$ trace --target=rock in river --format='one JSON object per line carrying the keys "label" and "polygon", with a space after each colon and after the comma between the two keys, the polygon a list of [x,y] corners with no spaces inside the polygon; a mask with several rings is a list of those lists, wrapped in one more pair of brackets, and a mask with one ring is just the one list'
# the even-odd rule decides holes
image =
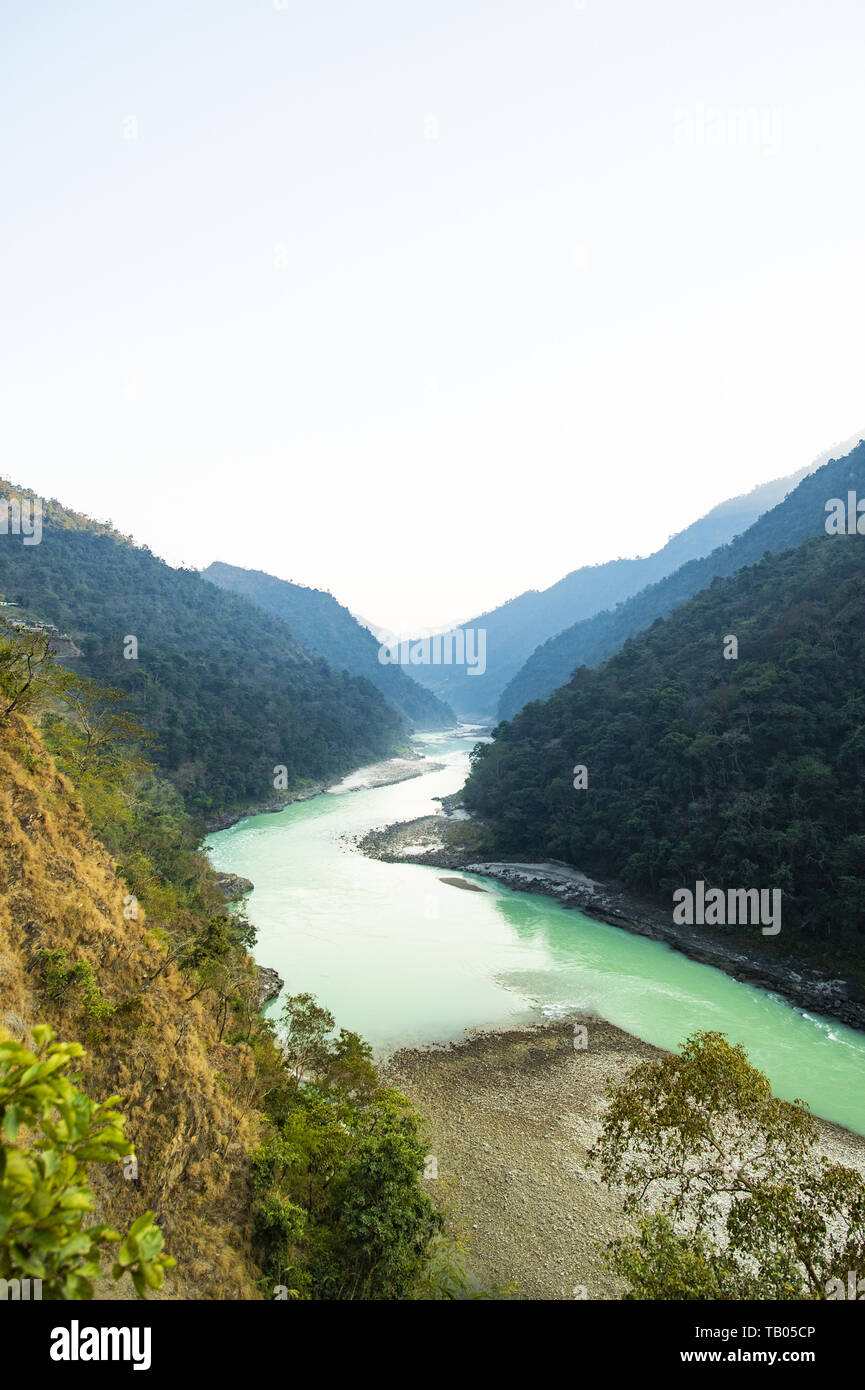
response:
{"label": "rock in river", "polygon": [[258,966],[258,1005],[260,1009],[266,1003],[278,996],[284,984],[283,980],[274,968]]}
{"label": "rock in river", "polygon": [[250,880],[234,874],[226,873],[216,873],[217,886],[222,894],[226,901],[237,901],[247,893],[253,890],[254,885]]}

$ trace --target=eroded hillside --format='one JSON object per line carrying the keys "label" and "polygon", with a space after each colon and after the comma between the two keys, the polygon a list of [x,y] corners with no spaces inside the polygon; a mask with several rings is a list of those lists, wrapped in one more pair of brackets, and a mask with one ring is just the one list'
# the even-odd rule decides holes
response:
{"label": "eroded hillside", "polygon": [[[192,995],[195,989],[168,961],[165,946],[149,931],[140,908],[137,920],[128,916],[127,892],[107,851],[93,835],[71,783],[59,773],[31,724],[14,717],[0,732],[0,1029],[25,1042],[36,1022],[50,1022],[62,1037],[79,1038],[87,1048],[81,1071],[83,1087],[97,1099],[120,1093],[137,1159],[137,1177],[125,1176],[120,1164],[93,1176],[99,1218],[125,1229],[144,1209],[154,1209],[177,1267],[166,1281],[167,1297],[225,1299],[257,1297],[257,1271],[251,1249],[248,1152],[257,1135],[259,1116],[250,1103],[255,1083],[250,1049],[218,1042],[215,1024]],[[132,1297],[132,1289],[120,1284],[121,1296]]]}

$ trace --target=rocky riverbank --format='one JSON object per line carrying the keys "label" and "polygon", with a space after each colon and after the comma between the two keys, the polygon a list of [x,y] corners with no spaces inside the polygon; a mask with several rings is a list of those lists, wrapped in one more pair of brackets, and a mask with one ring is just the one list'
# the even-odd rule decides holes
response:
{"label": "rocky riverbank", "polygon": [[259,1009],[278,996],[285,983],[276,970],[270,967],[257,966],[258,976],[257,980],[258,992],[258,1005]]}
{"label": "rocky riverbank", "polygon": [[661,941],[700,962],[719,968],[734,978],[783,995],[796,1006],[836,1018],[853,1027],[865,1030],[865,989],[849,980],[824,978],[795,961],[748,946],[716,929],[675,924],[671,914],[615,885],[594,880],[573,867],[556,861],[534,863],[490,859],[484,829],[471,821],[448,815],[434,815],[370,832],[357,843],[363,853],[386,862],[408,862],[460,870],[494,879],[511,889],[548,895],[566,907],[642,936]]}
{"label": "rocky riverbank", "polygon": [[[259,1009],[278,996],[284,985],[284,981],[275,969],[256,964],[257,974],[257,1001]],[[254,889],[253,881],[235,874],[218,872],[215,876],[218,889],[227,902],[237,902]]]}
{"label": "rocky riverbank", "polygon": [[327,791],[327,784],[321,783],[293,793],[286,792],[261,802],[253,803],[246,807],[232,810],[206,820],[206,833],[213,833],[230,828],[241,821],[255,815],[279,813],[291,804],[310,800]]}
{"label": "rocky riverbank", "polygon": [[[528,1300],[619,1299],[625,1286],[609,1269],[603,1250],[609,1241],[629,1234],[634,1224],[623,1214],[620,1196],[604,1185],[589,1160],[589,1151],[600,1132],[606,1102],[605,1079],[620,1081],[635,1064],[663,1053],[602,1019],[576,1015],[568,1022],[505,1032],[480,1034],[446,1048],[405,1050],[395,1053],[382,1070],[387,1081],[408,1096],[429,1124],[429,1154],[436,1160],[427,1190],[447,1214],[450,1229],[465,1233],[469,1243],[466,1267],[473,1284],[487,1289],[514,1286],[511,1297]],[[822,1151],[831,1159],[865,1171],[865,1139],[826,1121],[818,1121]],[[586,1048],[574,1049],[574,1025],[578,1021],[587,1027]]]}

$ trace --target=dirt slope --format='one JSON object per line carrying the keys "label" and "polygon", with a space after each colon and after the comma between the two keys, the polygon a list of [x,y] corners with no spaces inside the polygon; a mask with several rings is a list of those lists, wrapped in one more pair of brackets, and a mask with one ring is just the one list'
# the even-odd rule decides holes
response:
{"label": "dirt slope", "polygon": [[[165,1281],[168,1297],[233,1299],[257,1297],[248,1223],[248,1150],[255,1137],[257,1113],[250,1108],[251,1067],[248,1049],[219,1045],[213,1025],[176,970],[164,968],[164,954],[143,921],[124,917],[124,887],[105,848],[94,838],[70,783],[59,774],[32,727],[18,718],[0,732],[0,1029],[25,1042],[34,1023],[51,1022],[63,1039],[77,1039],[86,1045],[81,1084],[97,1099],[119,1092],[138,1160],[138,1179],[125,1179],[119,1165],[103,1171],[94,1185],[100,1207],[97,1216],[124,1229],[143,1209],[155,1209],[178,1270]],[[90,962],[103,997],[118,1008],[109,1018],[95,1022],[82,1014],[82,989],[74,986],[59,1000],[47,997],[41,951],[66,949],[69,964]],[[100,1296],[118,1296],[107,1281],[99,1290]]]}

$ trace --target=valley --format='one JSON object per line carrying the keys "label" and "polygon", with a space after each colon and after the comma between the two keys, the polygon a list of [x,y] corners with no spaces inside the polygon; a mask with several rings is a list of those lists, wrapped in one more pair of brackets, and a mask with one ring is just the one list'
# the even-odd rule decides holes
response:
{"label": "valley", "polygon": [[228,1373],[228,1352],[266,1378],[291,1374],[322,1318],[329,1351],[349,1304],[576,1304],[577,1338],[621,1378],[706,1362],[810,1363],[823,1380],[849,1373],[834,1300],[865,1298],[865,426],[861,338],[865,7],[852,0],[666,0],[441,0],[436,4],[167,3],[41,7],[0,8],[6,127],[0,506],[0,1310],[6,1378],[136,1370],[173,1382]]}
{"label": "valley", "polygon": [[[433,866],[404,859],[389,863],[362,855],[356,847],[374,829],[405,821],[410,844],[413,821],[437,815],[441,799],[459,790],[479,731],[460,730],[420,738],[417,749],[441,769],[403,783],[336,796],[327,793],[275,815],[254,816],[208,839],[211,861],[218,870],[238,873],[256,884],[246,903],[259,928],[257,958],[285,978],[288,990],[310,989],[343,1024],[362,1033],[383,1060],[403,1048],[457,1045],[468,1032],[501,1032],[589,1014],[657,1047],[674,1048],[696,1027],[720,1027],[745,1044],[750,1057],[769,1074],[778,1095],[804,1098],[820,1116],[865,1134],[865,1033],[805,1007],[793,1008],[779,994],[736,979],[659,941],[609,924],[536,892],[525,892],[492,878],[465,874],[488,892],[459,894],[443,878],[442,858]],[[711,946],[703,942],[702,959],[711,959]]]}
{"label": "valley", "polygon": [[[800,1200],[820,1181],[855,1229],[857,1184],[865,1180],[865,1005],[862,958],[862,643],[858,622],[865,580],[858,534],[828,534],[821,496],[863,479],[865,443],[812,472],[736,539],[554,639],[588,630],[590,658],[550,694],[501,723],[454,721],[447,703],[412,677],[450,670],[474,688],[499,671],[495,626],[397,644],[380,642],[328,593],[231,566],[211,566],[214,580],[170,567],[110,527],[46,502],[39,547],[0,549],[6,618],[0,629],[0,738],[14,790],[0,804],[6,849],[0,918],[13,984],[0,1025],[13,1039],[40,1038],[38,1017],[88,1041],[90,1083],[101,1090],[118,1074],[117,1053],[159,1057],[157,1100],[148,1099],[142,1069],[125,1070],[138,1189],[96,1183],[95,1208],[113,1219],[130,1219],[146,1196],[159,1217],[146,1249],[176,1248],[185,1267],[172,1283],[173,1255],[146,1265],[148,1278],[169,1297],[267,1297],[269,1287],[303,1298],[618,1299],[666,1274],[638,1248],[668,1238],[663,1214],[631,1202],[598,1171],[598,1153],[616,1142],[613,1115],[644,1077],[659,1085],[669,1067],[720,1088],[705,1118],[763,1095],[750,1117],[756,1166],[775,1125],[809,1132]],[[203,1165],[195,1123],[168,1132],[181,1111],[229,1129],[230,1172]],[[48,884],[63,878],[85,915],[56,910]],[[723,1289],[752,1290],[747,1264],[730,1266]],[[187,1039],[182,1080],[169,1084],[172,1050]],[[202,1223],[202,1196],[219,1212],[219,1239]],[[368,1208],[381,1223],[370,1247]]]}

